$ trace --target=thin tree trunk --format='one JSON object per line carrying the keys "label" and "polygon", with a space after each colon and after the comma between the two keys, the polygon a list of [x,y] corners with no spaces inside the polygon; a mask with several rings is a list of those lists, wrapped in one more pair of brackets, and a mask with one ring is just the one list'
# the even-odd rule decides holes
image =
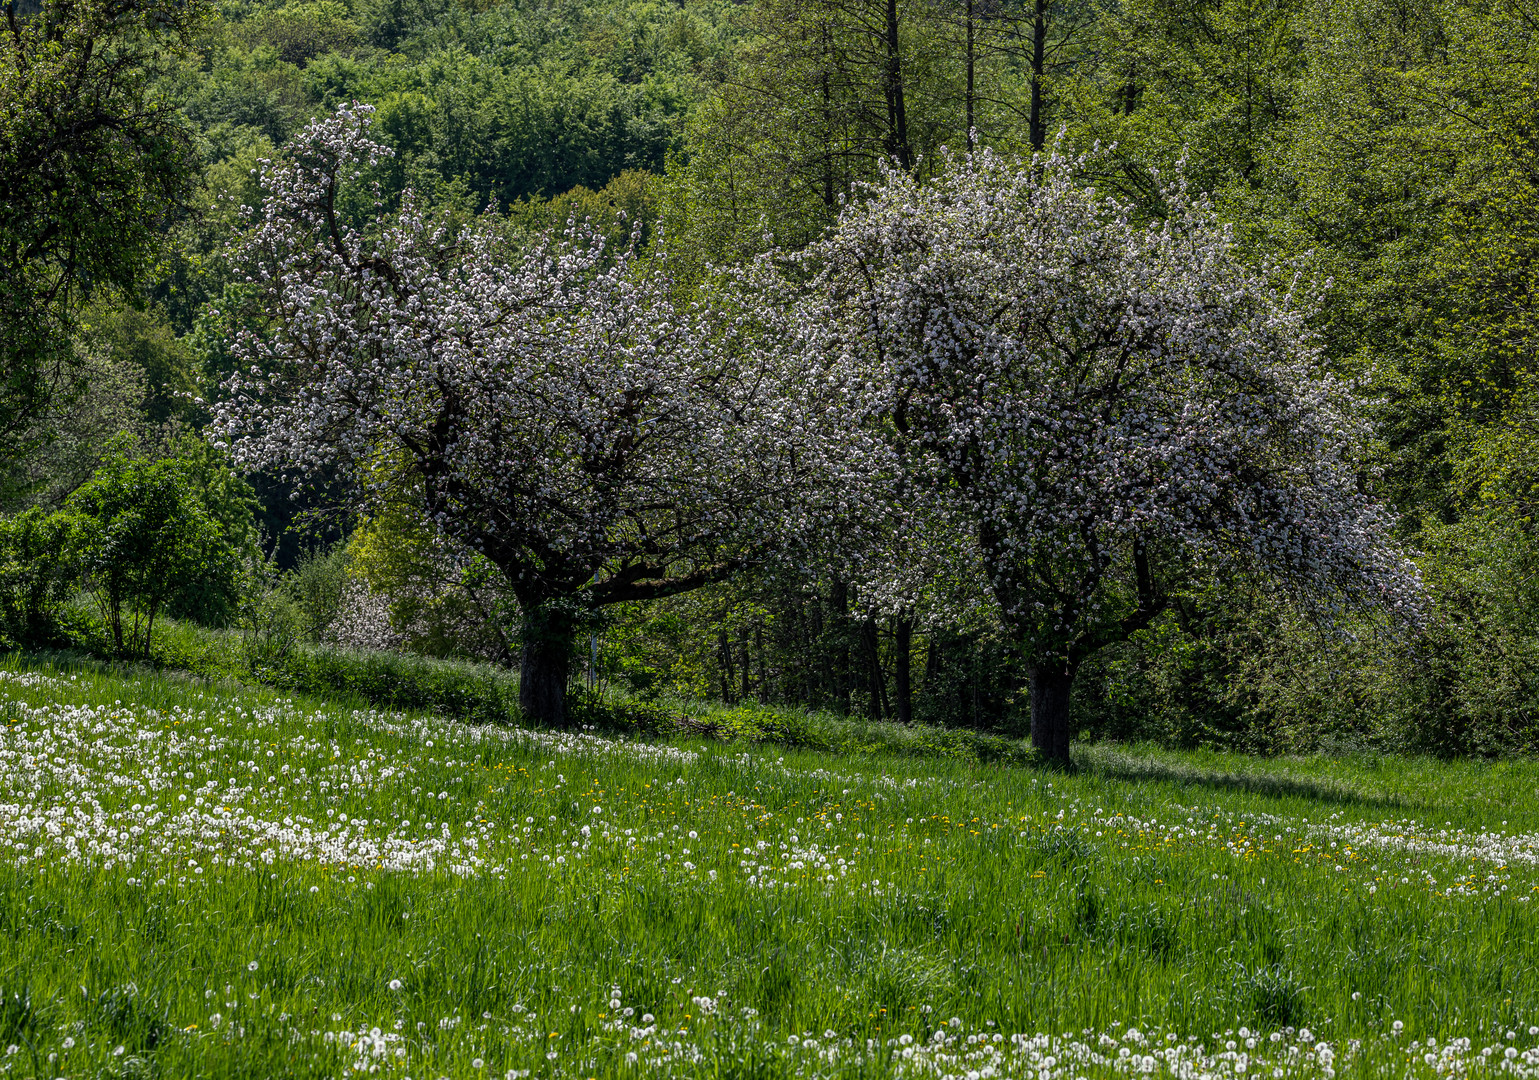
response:
{"label": "thin tree trunk", "polygon": [[861,632],[862,651],[866,662],[869,703],[869,713],[876,719],[884,719],[891,713],[887,698],[885,673],[881,663],[878,638],[877,625],[874,619],[866,619],[862,625]]}
{"label": "thin tree trunk", "polygon": [[970,650],[971,656],[969,665],[970,677],[969,716],[969,725],[974,731],[982,727],[981,722],[982,712],[980,702],[980,666],[977,643],[973,643]]}
{"label": "thin tree trunk", "polygon": [[145,627],[144,648],[144,656],[149,657],[154,624],[159,606],[153,603],[149,608]]}
{"label": "thin tree trunk", "polygon": [[115,648],[118,654],[122,655],[124,651],[123,629],[122,624],[122,602],[115,598],[109,598],[109,623],[113,636]]}
{"label": "thin tree trunk", "polygon": [[897,722],[906,725],[912,723],[911,659],[913,621],[905,616],[898,616],[894,621],[894,704]]}
{"label": "thin tree trunk", "polygon": [[965,112],[967,147],[970,152],[976,148],[975,125],[975,5],[974,0],[967,0],[966,9],[966,50],[965,65],[966,69]]}
{"label": "thin tree trunk", "polygon": [[1130,66],[1127,79],[1118,95],[1122,104],[1122,112],[1126,115],[1132,115],[1136,107],[1138,91],[1136,66]]}
{"label": "thin tree trunk", "polygon": [[575,639],[575,626],[569,613],[536,606],[526,606],[524,612],[520,668],[519,705],[525,722],[549,728],[565,728],[568,724],[566,694]]}
{"label": "thin tree trunk", "polygon": [[758,624],[755,629],[756,648],[759,660],[758,699],[761,704],[767,704],[769,699],[768,657],[765,649],[762,624]]}
{"label": "thin tree trunk", "polygon": [[1030,86],[1029,137],[1033,152],[1043,151],[1045,144],[1045,118],[1043,114],[1043,84],[1045,73],[1045,45],[1047,33],[1047,0],[1036,0],[1032,30],[1032,52]]}
{"label": "thin tree trunk", "polygon": [[848,584],[841,581],[834,581],[831,599],[831,619],[834,642],[833,658],[835,681],[835,710],[841,715],[848,715],[851,693],[850,647],[848,622],[850,601]]}
{"label": "thin tree trunk", "polygon": [[735,680],[733,660],[729,638],[725,630],[718,632],[718,647],[720,670],[721,692],[723,701],[728,704],[734,704],[733,689],[733,684]]}
{"label": "thin tree trunk", "polygon": [[823,185],[823,200],[827,209],[832,212],[837,207],[834,168],[834,156],[836,140],[834,126],[829,69],[833,63],[832,49],[826,22],[821,31],[823,48],[822,67],[820,78],[825,146]]}
{"label": "thin tree trunk", "polygon": [[740,640],[741,672],[740,670],[741,686],[740,700],[747,701],[752,695],[750,662],[751,658],[750,649],[750,636],[748,630],[744,628]]}
{"label": "thin tree trunk", "polygon": [[923,676],[923,687],[926,693],[932,693],[935,681],[939,678],[943,656],[943,646],[937,631],[932,631],[927,635],[926,646],[926,657]]}
{"label": "thin tree trunk", "polygon": [[885,86],[889,115],[889,153],[898,160],[900,167],[906,171],[912,171],[914,157],[908,134],[905,97],[902,74],[897,0],[886,0],[886,61]]}
{"label": "thin tree trunk", "polygon": [[1061,660],[1036,663],[1030,670],[1031,735],[1033,746],[1049,760],[1062,764],[1069,763],[1070,729],[1070,698],[1075,668]]}
{"label": "thin tree trunk", "polygon": [[[808,646],[815,651],[820,677],[815,706],[822,707],[835,696],[834,690],[836,677],[827,629],[828,621],[820,595],[811,605],[811,623]],[[815,704],[809,698],[809,705]]]}

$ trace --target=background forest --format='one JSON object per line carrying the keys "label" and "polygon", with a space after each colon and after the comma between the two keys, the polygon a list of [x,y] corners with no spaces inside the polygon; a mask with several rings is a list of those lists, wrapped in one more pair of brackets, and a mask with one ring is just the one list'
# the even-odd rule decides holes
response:
{"label": "background forest", "polygon": [[[1174,171],[1211,197],[1252,261],[1298,259],[1331,284],[1318,322],[1334,372],[1352,383],[1376,435],[1362,483],[1392,503],[1429,593],[1428,619],[1412,638],[1382,636],[1366,620],[1323,630],[1274,595],[1234,581],[1185,589],[1151,625],[1090,658],[1073,688],[1079,736],[1270,752],[1363,746],[1483,755],[1539,747],[1539,155],[1539,8],[1533,1],[1251,0],[682,0],[670,3],[374,0],[220,4],[211,9],[128,0],[37,5],[6,0],[7,44],[0,76],[0,276],[4,276],[0,428],[0,631],[15,644],[62,644],[154,657],[157,615],[232,631],[255,671],[274,671],[313,644],[512,663],[517,645],[511,598],[481,560],[445,542],[411,505],[351,513],[345,488],[321,475],[298,494],[270,475],[237,476],[204,435],[234,362],[222,318],[241,294],[227,251],[261,197],[255,172],[311,120],[355,100],[376,106],[373,135],[396,153],[372,168],[389,205],[407,189],[455,217],[491,212],[515,237],[589,217],[616,243],[666,244],[685,282],[709,265],[812,242],[890,161],[924,179],[975,145],[1029,157],[1058,145],[1089,150],[1085,178],[1159,220]],[[716,698],[1019,734],[1027,720],[1022,660],[985,608],[871,615],[834,565],[778,566],[673,597],[611,606],[587,628],[581,678],[641,698]],[[50,49],[25,28],[47,19]]]}

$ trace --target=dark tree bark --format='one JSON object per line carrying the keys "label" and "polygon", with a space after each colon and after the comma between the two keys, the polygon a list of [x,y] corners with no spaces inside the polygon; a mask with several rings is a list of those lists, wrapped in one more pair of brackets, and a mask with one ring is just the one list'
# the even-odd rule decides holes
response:
{"label": "dark tree bark", "polygon": [[825,617],[824,605],[821,597],[817,597],[809,605],[811,625],[809,636],[809,646],[818,661],[820,681],[816,687],[817,701],[813,702],[810,684],[808,703],[822,707],[835,698],[836,675],[831,646],[827,630],[829,619]]}
{"label": "dark tree bark", "polygon": [[965,101],[965,119],[967,146],[970,152],[976,148],[975,129],[975,61],[976,57],[975,40],[975,0],[966,0],[966,12]]}
{"label": "dark tree bark", "polygon": [[969,650],[971,655],[968,666],[970,678],[965,705],[969,719],[969,726],[975,730],[982,726],[982,709],[980,701],[980,686],[981,682],[980,661],[976,645],[972,645]]}
{"label": "dark tree bark", "polygon": [[747,701],[752,696],[751,677],[751,666],[750,637],[747,628],[743,629],[740,641],[740,647],[741,669],[740,673],[741,687],[740,700]]}
{"label": "dark tree bark", "polygon": [[822,51],[822,69],[818,78],[822,109],[823,135],[825,143],[822,184],[822,198],[826,209],[831,213],[836,212],[837,196],[835,180],[835,129],[830,78],[830,69],[834,61],[828,27],[826,23],[821,29]]}
{"label": "dark tree bark", "polygon": [[894,707],[898,722],[906,725],[912,723],[911,659],[913,620],[905,616],[898,616],[893,622],[894,646]]}
{"label": "dark tree bark", "polygon": [[852,688],[850,657],[849,624],[850,597],[848,583],[835,580],[831,592],[831,616],[829,620],[833,637],[833,656],[835,709],[841,715],[848,715]]}
{"label": "dark tree bark", "polygon": [[569,722],[566,706],[566,693],[576,634],[576,623],[569,611],[537,607],[525,609],[520,669],[519,706],[525,721],[553,728],[566,728]]}
{"label": "dark tree bark", "polygon": [[1029,129],[1030,144],[1033,152],[1043,151],[1045,144],[1045,118],[1043,114],[1043,86],[1046,64],[1047,16],[1048,0],[1035,0],[1034,16],[1032,26]]}
{"label": "dark tree bark", "polygon": [[914,164],[914,155],[909,137],[901,57],[897,0],[886,0],[886,17],[885,36],[886,52],[885,87],[889,118],[889,140],[888,151],[905,171],[911,171]]}
{"label": "dark tree bark", "polygon": [[1033,665],[1030,670],[1031,737],[1033,746],[1049,760],[1061,764],[1069,763],[1070,729],[1070,695],[1076,666],[1060,660],[1050,660]]}
{"label": "dark tree bark", "polygon": [[763,627],[762,623],[755,627],[755,640],[759,661],[758,700],[761,704],[767,704],[769,699],[769,688],[770,684],[768,656],[764,642]]}
{"label": "dark tree bark", "polygon": [[861,626],[861,649],[866,668],[869,703],[868,713],[877,719],[884,719],[891,713],[887,698],[885,673],[881,663],[876,620],[866,619]]}
{"label": "dark tree bark", "polygon": [[1031,727],[1033,746],[1054,762],[1069,763],[1070,723],[1070,694],[1074,678],[1081,663],[1100,649],[1128,639],[1132,634],[1147,628],[1168,607],[1169,599],[1156,582],[1147,543],[1140,538],[1133,543],[1133,568],[1138,600],[1136,607],[1123,618],[1102,628],[1097,635],[1079,641],[1068,648],[1067,656],[1037,660],[1030,665]]}
{"label": "dark tree bark", "polygon": [[731,646],[728,634],[724,630],[718,632],[718,649],[722,698],[727,704],[734,704],[734,667]]}

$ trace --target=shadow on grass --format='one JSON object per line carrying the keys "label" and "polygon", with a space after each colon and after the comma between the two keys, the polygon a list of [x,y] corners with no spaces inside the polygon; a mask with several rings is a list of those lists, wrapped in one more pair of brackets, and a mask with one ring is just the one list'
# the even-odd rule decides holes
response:
{"label": "shadow on grass", "polygon": [[1188,786],[1249,793],[1266,797],[1305,799],[1321,803],[1391,809],[1420,809],[1424,804],[1400,796],[1365,792],[1349,783],[1336,779],[1303,777],[1254,772],[1217,770],[1133,755],[1102,747],[1079,747],[1074,754],[1076,768],[1083,773],[1130,781],[1161,781]]}

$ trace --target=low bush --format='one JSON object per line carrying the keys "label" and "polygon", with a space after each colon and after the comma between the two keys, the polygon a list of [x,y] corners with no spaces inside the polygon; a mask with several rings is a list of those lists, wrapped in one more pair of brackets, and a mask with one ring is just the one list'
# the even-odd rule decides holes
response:
{"label": "low bush", "polygon": [[517,679],[513,673],[487,665],[430,659],[386,652],[361,652],[316,646],[293,650],[267,679],[281,688],[323,697],[349,694],[377,707],[424,710],[477,723],[514,723],[518,720]]}

